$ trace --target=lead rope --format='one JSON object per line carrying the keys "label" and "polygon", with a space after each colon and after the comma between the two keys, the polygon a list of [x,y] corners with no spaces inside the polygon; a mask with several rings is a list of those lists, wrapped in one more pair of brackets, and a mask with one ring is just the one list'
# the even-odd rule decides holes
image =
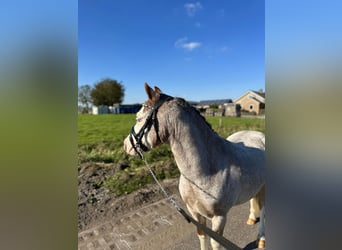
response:
{"label": "lead rope", "polygon": [[186,213],[166,191],[158,180],[156,176],[145,158],[139,146],[138,145],[137,150],[139,155],[144,162],[147,168],[151,174],[154,180],[169,201],[176,209],[188,222],[188,223],[192,223],[207,234],[209,236],[219,243],[221,245],[227,249],[230,250],[243,250],[233,243],[217,233],[213,231],[207,227],[201,224]]}
{"label": "lead rope", "polygon": [[141,148],[137,148],[139,152],[139,155],[144,162],[146,166],[146,167],[152,176],[154,180],[157,184],[163,193],[164,195],[169,201],[177,210],[179,212],[183,215],[186,220],[190,223],[191,221],[189,218],[189,217],[185,212],[176,202],[171,195],[169,195],[158,180],[156,176],[151,168],[147,162],[146,158],[145,158],[140,149]]}

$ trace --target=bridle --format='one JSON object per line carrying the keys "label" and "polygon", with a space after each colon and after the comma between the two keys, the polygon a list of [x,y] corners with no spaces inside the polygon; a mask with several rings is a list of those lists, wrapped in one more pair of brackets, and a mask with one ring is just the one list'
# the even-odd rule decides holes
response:
{"label": "bridle", "polygon": [[[153,106],[145,105],[145,107],[147,107],[151,109],[151,111],[146,120],[144,124],[137,134],[134,129],[134,124],[132,127],[129,136],[130,141],[132,146],[135,151],[140,157],[140,158],[144,158],[141,151],[147,152],[149,149],[147,146],[142,143],[142,139],[146,133],[147,134],[151,130],[152,124],[155,128],[158,142],[159,141],[161,141],[159,135],[158,130],[159,132],[159,124],[157,118],[157,114],[158,110],[163,103],[172,99],[173,99],[173,97],[166,95],[162,94],[159,101],[154,105]],[[133,138],[135,139],[135,144],[133,139]]]}

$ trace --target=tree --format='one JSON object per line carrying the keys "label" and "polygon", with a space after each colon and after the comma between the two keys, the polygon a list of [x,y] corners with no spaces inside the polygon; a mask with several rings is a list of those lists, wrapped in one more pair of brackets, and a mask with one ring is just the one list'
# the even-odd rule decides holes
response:
{"label": "tree", "polygon": [[82,106],[82,113],[87,113],[90,111],[90,107],[92,102],[91,94],[90,96],[92,90],[90,85],[83,85],[78,88],[78,101]]}
{"label": "tree", "polygon": [[121,82],[108,78],[106,78],[95,84],[93,89],[90,94],[93,101],[93,104],[97,106],[103,105],[112,106],[117,103],[122,103],[124,96],[124,87]]}

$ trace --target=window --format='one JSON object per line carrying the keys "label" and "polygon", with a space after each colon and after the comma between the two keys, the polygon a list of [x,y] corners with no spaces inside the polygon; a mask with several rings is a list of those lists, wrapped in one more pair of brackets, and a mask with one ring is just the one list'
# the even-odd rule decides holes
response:
{"label": "window", "polygon": [[249,109],[252,110],[253,110],[253,105],[251,105],[253,104],[249,105]]}

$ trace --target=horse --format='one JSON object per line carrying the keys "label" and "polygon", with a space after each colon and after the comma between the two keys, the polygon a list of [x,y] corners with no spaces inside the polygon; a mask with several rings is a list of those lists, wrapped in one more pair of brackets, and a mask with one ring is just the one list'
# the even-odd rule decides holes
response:
{"label": "horse", "polygon": [[[129,134],[124,140],[124,151],[130,155],[140,155],[141,151],[148,151],[163,143],[168,143],[180,172],[179,191],[182,199],[185,203],[189,212],[195,220],[206,226],[207,219],[212,221],[212,230],[222,236],[227,219],[227,213],[233,206],[245,203],[262,192],[265,182],[264,150],[254,147],[249,147],[240,142],[234,143],[219,136],[205,119],[198,111],[182,98],[166,95],[157,87],[151,88],[146,82],[144,86],[148,98],[136,115],[136,123]],[[207,238],[205,233],[197,226],[197,232],[200,242],[201,250],[207,249]],[[213,239],[209,239],[213,250],[220,249],[220,244]]]}
{"label": "horse", "polygon": [[[258,240],[258,248],[265,248],[265,223],[264,219],[265,215],[265,186],[258,194],[257,196],[250,199],[250,211],[248,219],[246,223],[249,225],[254,225],[256,222],[258,217],[260,217],[260,221],[258,237],[257,242]],[[265,151],[265,134],[258,131],[244,130],[235,133],[227,137],[227,140],[237,143],[241,143],[245,146],[258,148]]]}

